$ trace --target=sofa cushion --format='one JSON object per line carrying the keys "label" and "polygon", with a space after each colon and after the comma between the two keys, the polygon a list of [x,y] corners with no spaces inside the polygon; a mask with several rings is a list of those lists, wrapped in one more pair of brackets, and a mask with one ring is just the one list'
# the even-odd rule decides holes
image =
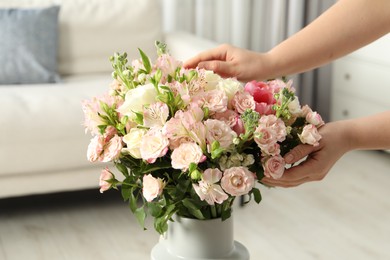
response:
{"label": "sofa cushion", "polygon": [[50,7],[29,9],[9,8],[0,9],[0,35],[2,39],[0,42],[0,84],[20,84],[51,83],[56,82],[59,78],[56,72],[57,64],[57,45],[58,41],[57,37],[59,5]]}
{"label": "sofa cushion", "polygon": [[112,69],[108,58],[115,52],[127,52],[130,60],[139,57],[137,47],[142,48],[146,54],[155,54],[154,41],[162,39],[162,22],[160,0],[117,0],[113,1],[103,0],[16,0],[1,0],[0,6],[43,6],[55,3],[61,5],[59,20],[60,27],[59,34],[58,71],[62,75],[102,72],[110,72]]}
{"label": "sofa cushion", "polygon": [[102,74],[92,74],[83,76],[63,77],[62,82],[52,86],[45,84],[36,84],[32,87],[28,85],[5,85],[0,88],[0,141],[1,147],[0,151],[1,165],[0,175],[31,174],[83,168],[90,167],[91,163],[87,160],[86,151],[91,138],[91,134],[85,134],[83,123],[84,117],[81,105],[82,100],[91,98],[105,92],[112,80],[109,72]]}

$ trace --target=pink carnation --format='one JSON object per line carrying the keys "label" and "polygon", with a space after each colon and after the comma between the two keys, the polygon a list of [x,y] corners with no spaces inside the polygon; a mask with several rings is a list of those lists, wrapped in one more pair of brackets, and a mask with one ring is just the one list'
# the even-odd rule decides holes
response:
{"label": "pink carnation", "polygon": [[214,141],[218,141],[221,147],[227,149],[233,143],[233,139],[238,136],[237,135],[225,122],[213,119],[209,119],[204,122],[207,130],[206,133],[206,139],[209,145],[211,145]]}
{"label": "pink carnation", "polygon": [[207,107],[209,110],[210,114],[219,113],[226,111],[228,102],[228,98],[224,91],[216,89],[209,91],[205,92],[198,97],[201,101],[200,102],[202,103],[202,107]]}
{"label": "pink carnation", "polygon": [[278,118],[274,115],[268,115],[266,116],[262,116],[259,121],[259,125],[260,125],[269,129],[273,131],[277,140],[277,141],[281,142],[285,140],[287,134],[287,130],[284,121],[279,118]]}
{"label": "pink carnation", "polygon": [[218,113],[216,113],[211,117],[214,119],[225,122],[229,127],[233,128],[236,124],[239,117],[239,116],[235,111],[231,110],[226,110],[226,111]]}

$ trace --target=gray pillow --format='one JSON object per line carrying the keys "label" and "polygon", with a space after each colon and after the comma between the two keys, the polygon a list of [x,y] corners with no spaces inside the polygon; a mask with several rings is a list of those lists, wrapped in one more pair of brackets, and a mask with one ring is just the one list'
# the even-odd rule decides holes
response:
{"label": "gray pillow", "polygon": [[53,83],[59,81],[59,77],[57,73],[58,23],[59,6],[49,6],[51,7],[28,9],[24,8],[20,9],[14,8],[0,9],[0,84],[22,84]]}

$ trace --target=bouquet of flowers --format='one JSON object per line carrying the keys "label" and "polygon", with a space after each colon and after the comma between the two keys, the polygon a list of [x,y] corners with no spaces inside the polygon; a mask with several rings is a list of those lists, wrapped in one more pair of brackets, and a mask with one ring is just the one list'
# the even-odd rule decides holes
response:
{"label": "bouquet of flowers", "polygon": [[262,195],[256,185],[265,176],[277,179],[283,175],[286,166],[282,156],[295,146],[301,143],[317,145],[321,137],[317,130],[323,123],[320,115],[306,106],[301,107],[291,82],[278,79],[262,82],[252,81],[244,85],[233,78],[222,78],[213,72],[200,69],[184,69],[181,63],[168,54],[165,44],[156,42],[158,58],[153,64],[148,56],[139,48],[140,59],[134,60],[129,64],[126,53],[116,54],[110,58],[113,68],[113,82],[106,94],[83,102],[83,109],[85,116],[85,127],[93,136],[88,147],[87,156],[90,162],[111,162],[123,176],[119,178],[115,177],[114,172],[107,167],[102,170],[100,177],[100,193],[112,188],[120,189],[124,200],[128,202],[131,210],[144,228],[145,217],[149,214],[154,218],[154,228],[160,233],[167,231],[167,223],[175,213],[183,217],[202,219],[220,218],[224,220],[230,217],[234,200],[238,196],[247,195],[247,202],[253,199],[259,204]]}

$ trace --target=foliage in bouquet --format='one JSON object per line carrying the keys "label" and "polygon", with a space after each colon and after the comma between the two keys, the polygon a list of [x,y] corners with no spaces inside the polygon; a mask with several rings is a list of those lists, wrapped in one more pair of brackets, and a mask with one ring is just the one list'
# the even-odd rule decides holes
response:
{"label": "foliage in bouquet", "polygon": [[277,79],[264,82],[253,81],[244,85],[233,78],[222,78],[213,72],[200,69],[184,69],[182,64],[167,53],[165,44],[156,42],[158,57],[154,64],[143,51],[139,50],[141,58],[128,62],[126,53],[116,54],[110,58],[114,70],[112,74],[114,80],[106,94],[83,102],[86,131],[91,132],[93,136],[88,147],[87,155],[89,161],[111,162],[123,176],[117,179],[112,171],[107,167],[101,171],[99,191],[103,192],[111,188],[120,188],[122,196],[143,227],[145,219],[148,214],[154,218],[154,227],[160,233],[167,231],[167,223],[174,213],[184,217],[202,219],[220,218],[225,219],[230,217],[234,200],[237,196],[247,195],[248,202],[253,198],[258,204],[261,200],[261,194],[256,185],[265,176],[277,179],[282,176],[286,166],[282,156],[295,146],[301,143],[316,145],[321,138],[317,130],[323,123],[321,117],[307,106],[301,107],[291,82],[287,82]]}

